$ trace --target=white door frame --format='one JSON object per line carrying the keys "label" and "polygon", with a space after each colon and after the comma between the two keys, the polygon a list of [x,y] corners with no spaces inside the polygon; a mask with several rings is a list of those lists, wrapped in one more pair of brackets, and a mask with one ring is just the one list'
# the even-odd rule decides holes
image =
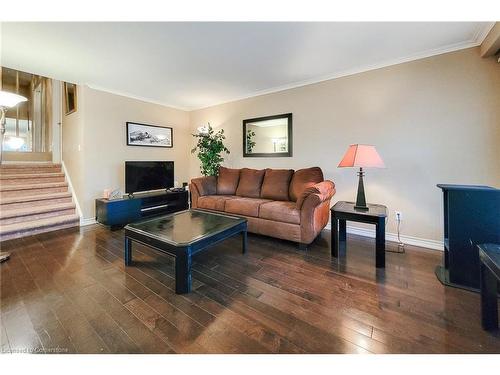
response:
{"label": "white door frame", "polygon": [[62,82],[57,80],[52,79],[52,124],[52,138],[51,143],[52,159],[53,163],[61,164],[62,158],[62,112],[63,108],[62,103]]}

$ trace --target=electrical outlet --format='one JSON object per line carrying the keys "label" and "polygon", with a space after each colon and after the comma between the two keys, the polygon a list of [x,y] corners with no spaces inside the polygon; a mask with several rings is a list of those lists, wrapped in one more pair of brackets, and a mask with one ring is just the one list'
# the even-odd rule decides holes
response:
{"label": "electrical outlet", "polygon": [[396,221],[402,221],[402,212],[398,211],[395,211],[395,217]]}

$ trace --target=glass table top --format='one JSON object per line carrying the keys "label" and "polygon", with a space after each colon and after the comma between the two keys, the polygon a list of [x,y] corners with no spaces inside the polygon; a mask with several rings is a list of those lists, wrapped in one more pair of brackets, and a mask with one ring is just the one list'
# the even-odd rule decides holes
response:
{"label": "glass table top", "polygon": [[222,232],[247,221],[245,218],[208,212],[197,210],[187,210],[169,215],[155,218],[127,225],[125,229],[145,235],[178,246],[186,246],[196,241]]}
{"label": "glass table top", "polygon": [[480,250],[484,253],[485,253],[487,257],[491,259],[493,263],[497,264],[495,265],[500,265],[500,244],[494,244],[488,243],[490,244],[483,244],[479,245]]}

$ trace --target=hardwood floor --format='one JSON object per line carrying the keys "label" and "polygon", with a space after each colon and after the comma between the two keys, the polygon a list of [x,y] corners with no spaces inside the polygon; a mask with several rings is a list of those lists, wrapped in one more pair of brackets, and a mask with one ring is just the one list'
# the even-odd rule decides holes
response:
{"label": "hardwood floor", "polygon": [[387,253],[385,272],[374,268],[374,240],[349,235],[347,257],[339,262],[330,258],[327,230],[306,252],[298,251],[296,244],[249,234],[248,254],[241,255],[239,238],[231,239],[195,257],[193,269],[193,292],[182,296],[174,294],[173,259],[134,243],[134,265],[125,269],[123,258],[123,231],[111,232],[100,225],[59,231],[1,243],[2,251],[12,251],[11,259],[0,265],[1,301],[1,351],[7,353],[13,351],[77,353],[483,353],[500,353],[500,334],[483,332],[480,323],[480,302],[478,294],[442,286],[433,274],[434,267],[441,262],[441,253],[408,246],[405,254]]}

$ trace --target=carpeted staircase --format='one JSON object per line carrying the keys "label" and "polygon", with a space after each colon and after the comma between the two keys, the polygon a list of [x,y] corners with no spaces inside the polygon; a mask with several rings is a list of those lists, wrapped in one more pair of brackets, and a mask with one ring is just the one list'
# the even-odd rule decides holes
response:
{"label": "carpeted staircase", "polygon": [[76,208],[60,165],[49,163],[31,164],[0,164],[0,241],[27,236],[50,231],[77,226],[79,225],[79,217],[76,212]]}

